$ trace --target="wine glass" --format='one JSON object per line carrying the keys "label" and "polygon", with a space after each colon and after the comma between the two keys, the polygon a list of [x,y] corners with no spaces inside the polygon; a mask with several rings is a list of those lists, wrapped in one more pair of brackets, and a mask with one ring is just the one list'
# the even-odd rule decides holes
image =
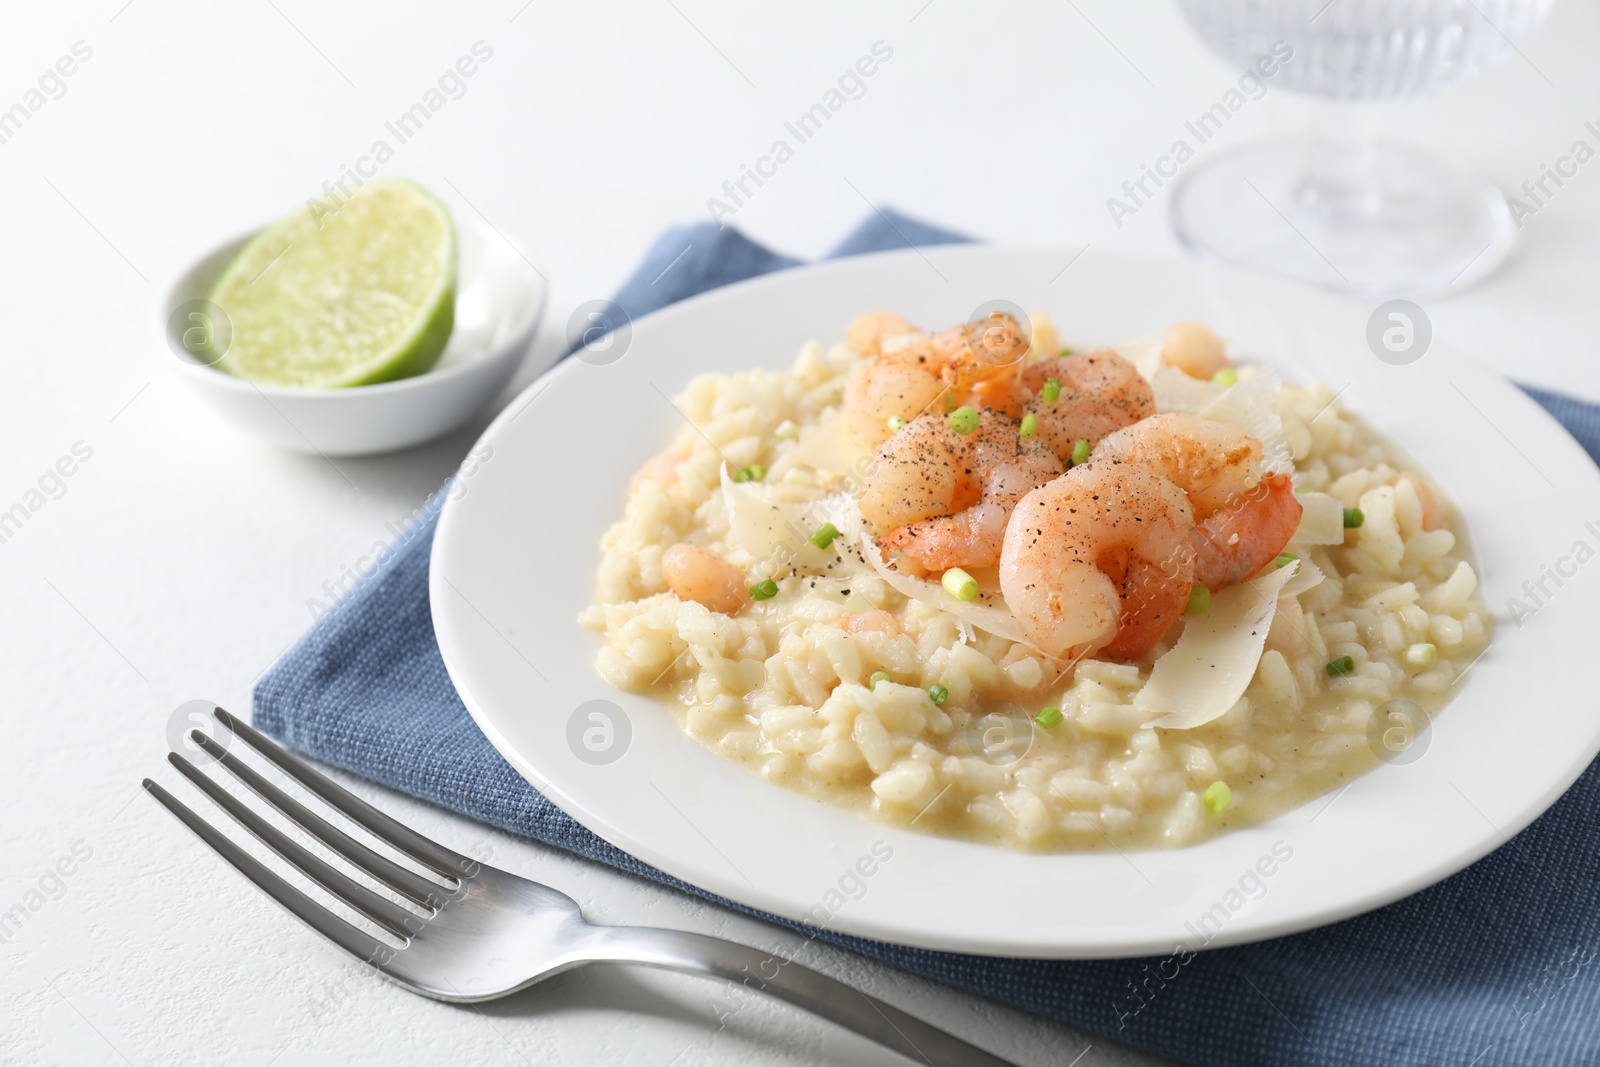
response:
{"label": "wine glass", "polygon": [[1263,140],[1224,152],[1194,166],[1173,191],[1171,221],[1181,242],[1202,255],[1312,282],[1360,296],[1419,295],[1482,278],[1508,254],[1517,232],[1503,193],[1486,179],[1407,144],[1374,138],[1368,126],[1368,101],[1409,97],[1445,90],[1509,58],[1541,22],[1552,0],[1179,0],[1186,17],[1210,48],[1254,74],[1272,70],[1259,84],[1318,96],[1311,133]]}

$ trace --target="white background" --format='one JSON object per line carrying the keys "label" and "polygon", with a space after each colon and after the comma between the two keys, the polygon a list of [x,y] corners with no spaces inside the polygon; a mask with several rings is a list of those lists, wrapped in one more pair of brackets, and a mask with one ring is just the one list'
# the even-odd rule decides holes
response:
{"label": "white background", "polygon": [[[990,239],[1174,252],[1161,201],[1115,228],[1104,203],[1237,77],[1202,49],[1166,2],[980,5],[949,0],[761,6],[703,0],[594,4],[332,5],[280,0],[228,4],[106,0],[93,4],[16,6],[0,39],[0,109],[12,104],[79,39],[94,55],[0,151],[0,283],[6,380],[0,392],[0,511],[81,440],[94,455],[0,552],[0,654],[6,682],[0,764],[0,912],[17,902],[76,841],[93,854],[0,950],[0,1058],[9,1063],[727,1063],[900,1062],[803,1016],[729,991],[740,1010],[720,1032],[702,982],[621,970],[580,972],[481,1011],[432,1004],[371,981],[250,888],[137,789],[140,777],[178,778],[163,762],[171,710],[198,696],[244,711],[252,682],[311,621],[307,604],[426,496],[464,454],[487,418],[435,445],[384,458],[330,462],[275,452],[243,439],[199,407],[173,376],[157,332],[160,285],[198,251],[299,203],[356,158],[479,39],[494,55],[384,170],[423,179],[464,215],[479,214],[532,252],[554,283],[551,312],[521,383],[554,357],[570,309],[612,292],[664,226],[707,219],[705,203],[879,39],[895,53],[853,101],[733,218],[753,237],[800,256],[818,255],[878,203]],[[1483,286],[1425,304],[1439,333],[1521,379],[1600,399],[1594,253],[1600,213],[1600,162],[1582,171],[1522,230],[1519,253]],[[1564,153],[1600,113],[1600,10],[1565,0],[1520,58],[1445,97],[1386,108],[1377,119],[1392,134],[1446,151],[1513,189]],[[360,789],[433,836],[571,892],[594,919],[698,928],[777,948],[798,939],[362,785]],[[1149,1062],[1117,1046],[814,947],[803,958],[1027,1064]],[[1246,108],[1204,152],[1304,122],[1305,102],[1278,91]]]}

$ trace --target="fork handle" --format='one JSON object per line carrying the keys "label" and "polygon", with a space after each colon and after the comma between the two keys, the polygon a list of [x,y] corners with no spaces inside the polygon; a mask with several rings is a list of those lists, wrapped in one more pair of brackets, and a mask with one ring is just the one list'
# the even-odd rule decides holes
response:
{"label": "fork handle", "polygon": [[859,990],[776,954],[707,935],[667,929],[624,926],[596,928],[596,936],[583,954],[586,961],[632,963],[722,979],[773,996],[826,1019],[916,1061],[938,1067],[1012,1067],[1016,1066]]}

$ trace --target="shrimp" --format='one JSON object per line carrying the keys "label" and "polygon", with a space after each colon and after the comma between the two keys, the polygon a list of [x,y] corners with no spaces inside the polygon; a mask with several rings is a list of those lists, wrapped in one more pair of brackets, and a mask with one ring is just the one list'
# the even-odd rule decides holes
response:
{"label": "shrimp", "polygon": [[1094,448],[1092,458],[1120,460],[1148,468],[1175,483],[1187,493],[1200,519],[1204,518],[1238,496],[1251,490],[1260,481],[1259,468],[1263,451],[1261,443],[1230,423],[1182,412],[1154,415],[1107,437]]}
{"label": "shrimp", "polygon": [[876,448],[893,434],[888,421],[895,417],[912,421],[925,411],[936,408],[947,387],[937,375],[929,373],[923,360],[905,356],[907,349],[892,355],[879,356],[846,386],[844,406],[851,433],[860,445]]}
{"label": "shrimp", "polygon": [[1092,460],[1029,492],[1015,508],[1004,538],[999,567],[1002,594],[1029,640],[1046,653],[1059,658],[1103,650],[1114,658],[1137,659],[1149,652],[1182,613],[1191,591],[1194,565],[1193,510],[1183,491],[1159,474],[1125,462]]}
{"label": "shrimp", "polygon": [[[1022,403],[1023,413],[1035,415],[1037,435],[1064,461],[1069,459],[1078,440],[1087,440],[1091,448],[1109,434],[1156,413],[1153,388],[1130,362],[1108,349],[1082,354],[1054,357],[1027,366],[1020,376],[1020,385],[1029,397]],[[1045,400],[1047,382],[1053,378],[1059,383],[1059,393],[1054,400]]]}
{"label": "shrimp", "polygon": [[874,358],[882,355],[884,343],[892,338],[920,335],[922,331],[901,316],[891,311],[880,311],[861,315],[854,320],[847,329],[846,342],[849,347],[860,355]]}
{"label": "shrimp", "polygon": [[1261,477],[1262,443],[1231,424],[1186,413],[1168,413],[1153,416],[1105,438],[1092,452],[1092,460],[1120,460],[1153,470],[1185,491],[1195,513],[1196,581],[1214,591],[1246,580],[1273,561],[1296,532],[1303,509],[1287,475]]}
{"label": "shrimp", "polygon": [[677,481],[679,464],[688,458],[687,453],[681,450],[671,449],[657,454],[645,463],[631,478],[629,487],[630,492],[644,481],[654,481],[664,488],[669,487]]}
{"label": "shrimp", "polygon": [[1439,528],[1443,520],[1443,508],[1423,478],[1408,472],[1401,475],[1397,481],[1409,481],[1418,497],[1421,515],[1420,524],[1423,531],[1431,531]]}
{"label": "shrimp", "polygon": [[1018,420],[998,412],[984,411],[971,434],[958,433],[944,414],[924,414],[896,434],[880,449],[865,480],[860,504],[863,518],[878,530],[892,530],[881,540],[884,547],[899,552],[927,571],[961,566],[986,566],[997,562],[1011,510],[1025,494],[1060,474],[1063,466],[1051,450],[1035,438],[1021,438]]}
{"label": "shrimp", "polygon": [[990,379],[1013,375],[1029,348],[1030,340],[1018,321],[1004,312],[993,312],[988,317],[927,337],[916,337],[890,352],[883,352],[881,338],[874,342],[865,336],[851,346],[879,352],[847,386],[844,404],[851,431],[860,444],[876,448],[893,432],[888,425],[891,418],[915,419],[948,395],[955,405],[966,402],[976,385]]}
{"label": "shrimp", "polygon": [[1020,375],[1007,374],[980,382],[973,386],[970,396],[972,406],[981,410],[988,409],[997,411],[1020,420],[1025,413],[1026,395],[1020,387]]}
{"label": "shrimp", "polygon": [[1294,492],[1291,478],[1283,474],[1272,474],[1262,479],[1255,488],[1198,523],[1195,532],[1196,563],[1195,580],[1213,591],[1246,581],[1274,562],[1297,529],[1303,509]]}
{"label": "shrimp", "polygon": [[1199,322],[1181,322],[1170,327],[1162,338],[1160,355],[1162,362],[1196,378],[1207,380],[1230,365],[1225,349],[1225,343],[1206,324]]}
{"label": "shrimp", "polygon": [[886,532],[919,520],[949,514],[973,502],[974,497],[954,445],[955,436],[943,415],[931,414],[920,416],[898,431],[877,451],[865,475],[858,503],[864,521],[876,532]]}
{"label": "shrimp", "polygon": [[893,615],[882,609],[874,609],[863,612],[847,615],[835,620],[832,624],[852,634],[860,634],[872,632],[884,633],[892,637],[900,635],[901,630]]}
{"label": "shrimp", "polygon": [[677,543],[665,550],[661,557],[661,570],[669,588],[679,600],[696,602],[715,612],[734,615],[750,598],[743,574],[731,564],[709,550],[685,543]]}

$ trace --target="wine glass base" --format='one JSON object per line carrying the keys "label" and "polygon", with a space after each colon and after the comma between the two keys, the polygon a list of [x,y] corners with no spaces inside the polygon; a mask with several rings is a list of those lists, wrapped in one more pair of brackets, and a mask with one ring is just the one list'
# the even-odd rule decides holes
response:
{"label": "wine glass base", "polygon": [[1179,239],[1193,252],[1225,262],[1302,280],[1359,297],[1417,296],[1464,288],[1490,273],[1506,256],[1515,242],[1516,228],[1502,192],[1487,180],[1402,145],[1381,141],[1373,148],[1372,185],[1366,197],[1349,196],[1340,203],[1307,187],[1307,174],[1314,143],[1308,135],[1245,144],[1198,165],[1172,190],[1171,223]]}

